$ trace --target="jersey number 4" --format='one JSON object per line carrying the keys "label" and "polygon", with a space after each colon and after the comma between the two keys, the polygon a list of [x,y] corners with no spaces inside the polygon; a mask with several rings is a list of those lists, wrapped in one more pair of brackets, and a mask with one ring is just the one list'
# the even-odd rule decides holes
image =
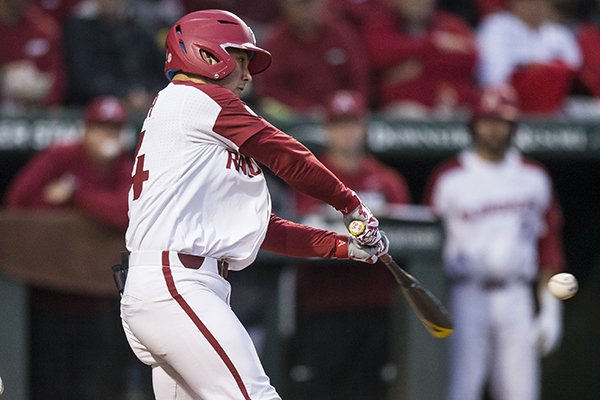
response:
{"label": "jersey number 4", "polygon": [[135,173],[133,176],[133,181],[132,185],[133,189],[133,200],[137,200],[140,196],[143,188],[143,183],[149,179],[149,170],[144,170],[144,166],[145,154],[138,155],[139,153],[145,133],[145,131],[141,131],[136,151],[136,162]]}

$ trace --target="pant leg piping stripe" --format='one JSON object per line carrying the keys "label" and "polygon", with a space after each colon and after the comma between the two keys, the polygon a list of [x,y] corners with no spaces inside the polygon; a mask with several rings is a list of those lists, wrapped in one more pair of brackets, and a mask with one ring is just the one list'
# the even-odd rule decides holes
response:
{"label": "pant leg piping stripe", "polygon": [[170,267],[169,254],[167,251],[163,251],[162,256],[163,274],[170,294],[192,321],[201,333],[210,344],[222,360],[232,375],[245,400],[251,400],[246,388],[238,372],[230,358],[214,336],[204,324],[182,296],[178,292],[173,279]]}

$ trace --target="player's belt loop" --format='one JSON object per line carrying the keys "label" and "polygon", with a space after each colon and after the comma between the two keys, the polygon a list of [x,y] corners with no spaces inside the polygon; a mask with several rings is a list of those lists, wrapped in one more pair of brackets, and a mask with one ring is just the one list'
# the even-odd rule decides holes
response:
{"label": "player's belt loop", "polygon": [[177,253],[179,259],[184,267],[192,269],[199,269],[202,265],[204,261],[204,257],[198,256],[182,253]]}
{"label": "player's belt loop", "polygon": [[223,260],[218,260],[217,262],[219,275],[225,279],[227,278],[228,274],[229,266],[228,262],[227,262]]}

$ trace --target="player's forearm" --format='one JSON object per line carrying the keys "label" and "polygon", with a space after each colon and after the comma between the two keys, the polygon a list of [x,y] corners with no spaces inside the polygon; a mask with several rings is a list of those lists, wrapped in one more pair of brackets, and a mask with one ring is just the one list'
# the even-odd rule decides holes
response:
{"label": "player's forearm", "polygon": [[291,137],[273,127],[269,127],[248,139],[241,147],[242,152],[268,167],[279,177],[285,181],[291,186],[307,194],[331,205],[338,210],[345,214],[355,209],[359,205],[359,201],[350,189],[348,188],[330,171],[303,145]]}
{"label": "player's forearm", "polygon": [[297,257],[306,258],[310,257],[333,258],[348,258],[348,237],[332,232],[310,227],[289,221],[272,214],[265,239],[261,247],[263,249],[275,253],[291,257]]}

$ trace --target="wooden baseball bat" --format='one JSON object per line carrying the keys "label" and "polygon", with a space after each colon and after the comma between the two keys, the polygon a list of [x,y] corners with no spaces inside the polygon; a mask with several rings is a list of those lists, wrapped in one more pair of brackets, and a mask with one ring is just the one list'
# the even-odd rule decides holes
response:
{"label": "wooden baseball bat", "polygon": [[[414,277],[397,264],[389,254],[381,254],[379,258],[393,275],[400,286],[404,297],[422,323],[431,335],[437,338],[444,338],[450,335],[453,331],[453,323],[447,310],[435,296],[428,290]],[[365,221],[355,220],[349,224],[348,229],[353,236],[357,236],[363,233],[367,227]]]}
{"label": "wooden baseball bat", "polygon": [[403,295],[421,322],[431,335],[437,338],[444,338],[450,335],[453,331],[453,323],[447,310],[435,296],[428,290],[414,277],[397,264],[389,254],[383,254],[378,257],[392,274],[400,286]]}

